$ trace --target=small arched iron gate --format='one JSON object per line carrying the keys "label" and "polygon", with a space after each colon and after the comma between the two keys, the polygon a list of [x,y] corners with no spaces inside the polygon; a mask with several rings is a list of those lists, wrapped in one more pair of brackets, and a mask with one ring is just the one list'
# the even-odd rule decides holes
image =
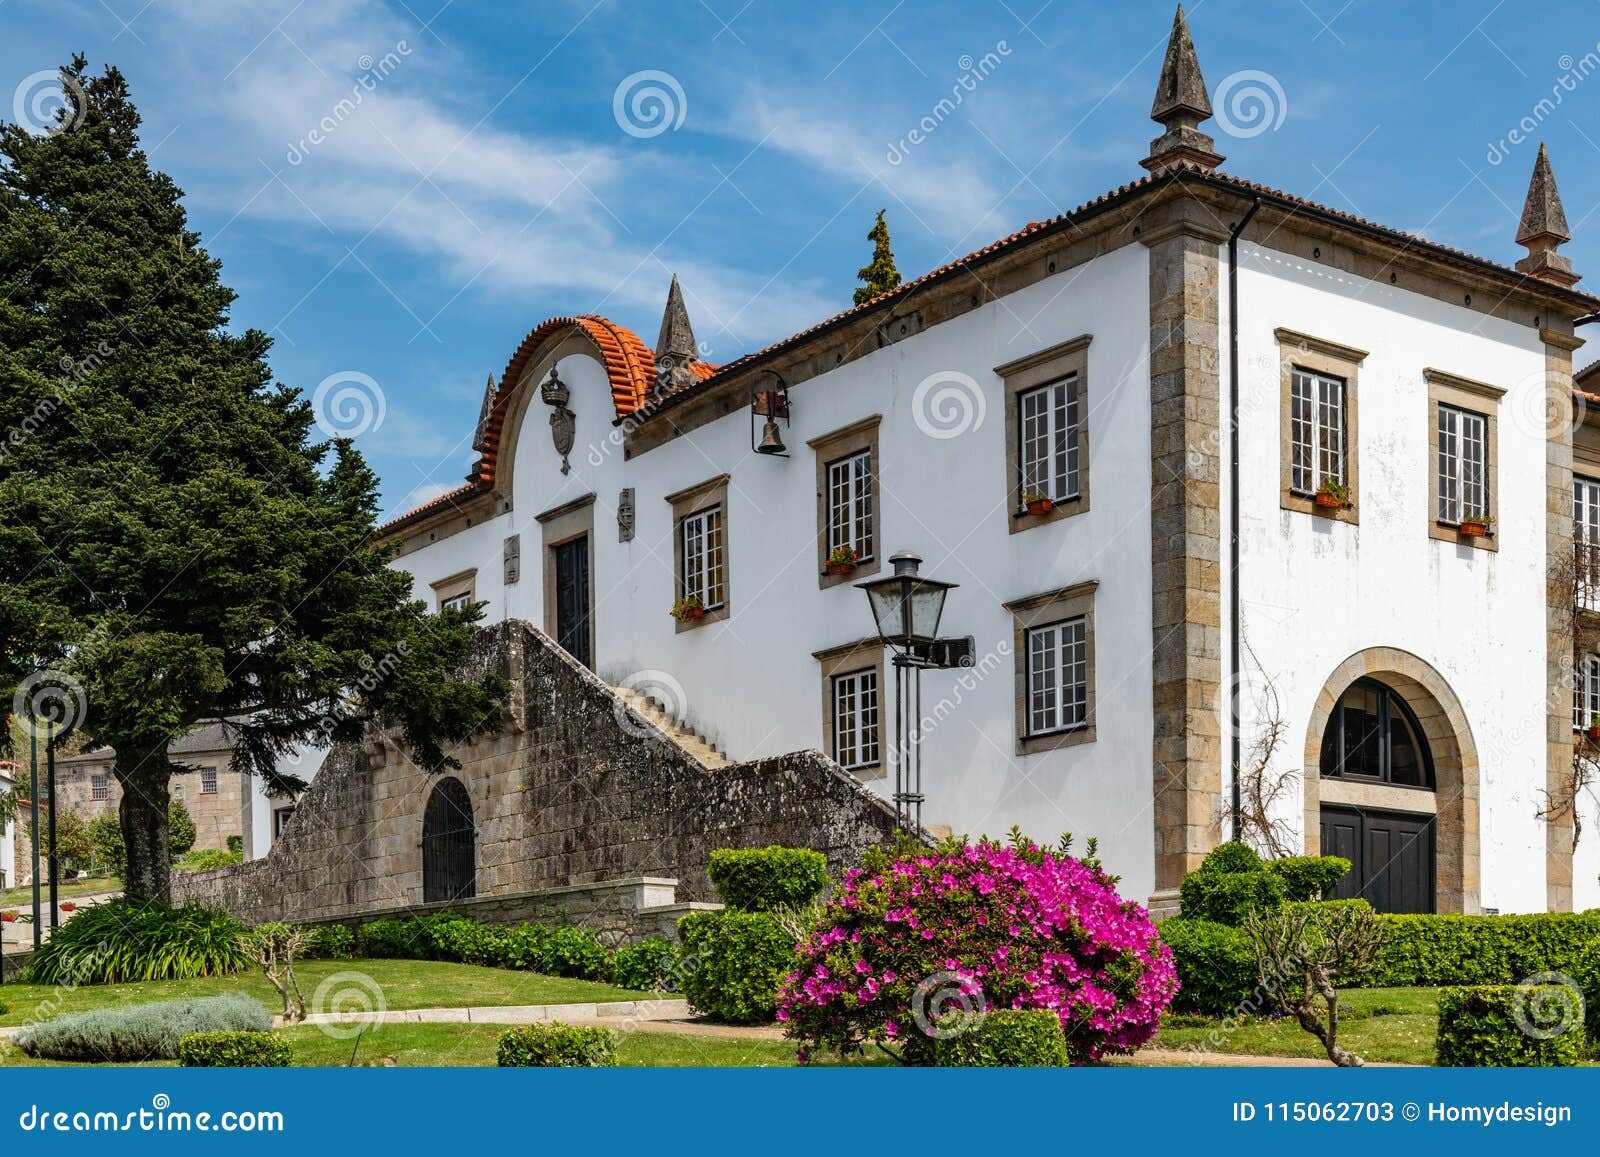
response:
{"label": "small arched iron gate", "polygon": [[434,787],[425,809],[422,846],[424,902],[451,901],[475,896],[475,837],[472,807],[467,791],[457,778],[445,778]]}

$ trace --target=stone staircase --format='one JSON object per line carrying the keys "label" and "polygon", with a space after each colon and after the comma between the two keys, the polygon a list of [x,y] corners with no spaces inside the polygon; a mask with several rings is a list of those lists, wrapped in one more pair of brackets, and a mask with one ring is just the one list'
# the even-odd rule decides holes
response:
{"label": "stone staircase", "polygon": [[630,709],[709,771],[728,766],[731,760],[706,737],[684,725],[660,703],[641,690],[624,687],[613,687],[613,691]]}

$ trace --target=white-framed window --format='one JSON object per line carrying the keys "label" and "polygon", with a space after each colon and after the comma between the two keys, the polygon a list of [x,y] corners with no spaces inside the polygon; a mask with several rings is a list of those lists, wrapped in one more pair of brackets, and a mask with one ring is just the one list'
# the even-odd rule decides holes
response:
{"label": "white-framed window", "polygon": [[213,767],[203,767],[200,772],[201,794],[215,794],[217,790],[217,770]]}
{"label": "white-framed window", "polygon": [[1574,542],[1578,604],[1588,610],[1600,610],[1600,481],[1576,476],[1573,481],[1574,507]]}
{"label": "white-framed window", "polygon": [[109,778],[107,774],[90,774],[90,793],[92,801],[104,801],[109,799]]}
{"label": "white-framed window", "polygon": [[833,676],[832,683],[834,758],[843,768],[856,769],[878,765],[881,759],[879,747],[879,696],[878,673],[875,668]]}
{"label": "white-framed window", "polygon": [[872,536],[872,452],[864,450],[828,464],[826,474],[828,507],[827,548],[829,554],[846,546],[854,550],[857,564],[872,560],[875,547]]}
{"label": "white-framed window", "polygon": [[441,611],[445,610],[469,607],[473,600],[472,595],[470,591],[442,598],[438,604]]}
{"label": "white-framed window", "polygon": [[1020,493],[1041,495],[1059,503],[1077,498],[1080,493],[1080,411],[1077,373],[1073,373],[1061,380],[1017,394],[1019,441]]}
{"label": "white-framed window", "polygon": [[1575,664],[1573,672],[1573,730],[1584,730],[1595,720],[1600,717],[1600,655],[1588,654],[1579,659]]}
{"label": "white-framed window", "polygon": [[1487,418],[1482,414],[1441,403],[1438,407],[1438,520],[1452,525],[1486,516],[1489,511]]}
{"label": "white-framed window", "polygon": [[1346,384],[1342,379],[1296,367],[1291,373],[1291,449],[1292,457],[1291,490],[1300,495],[1314,495],[1324,482],[1347,484],[1347,460],[1345,402]]}
{"label": "white-framed window", "polygon": [[722,607],[726,599],[723,512],[719,505],[682,517],[680,524],[682,566],[681,587],[683,597],[697,596],[706,611]]}
{"label": "white-framed window", "polygon": [[1088,702],[1087,634],[1085,617],[1078,617],[1029,629],[1027,633],[1027,733],[1031,736],[1072,729],[1086,725]]}

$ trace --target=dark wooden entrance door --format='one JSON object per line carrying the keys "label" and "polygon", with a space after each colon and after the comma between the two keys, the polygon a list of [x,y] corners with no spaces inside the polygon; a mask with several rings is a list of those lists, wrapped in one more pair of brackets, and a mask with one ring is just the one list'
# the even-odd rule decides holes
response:
{"label": "dark wooden entrance door", "polygon": [[422,846],[424,902],[451,901],[475,896],[475,837],[472,807],[466,790],[459,780],[447,777],[436,786],[430,796],[425,810]]}
{"label": "dark wooden entrance door", "polygon": [[1435,826],[1433,817],[1327,806],[1321,809],[1321,846],[1323,855],[1334,855],[1349,859],[1354,867],[1337,888],[1336,898],[1365,897],[1379,912],[1428,913],[1435,911]]}
{"label": "dark wooden entrance door", "polygon": [[588,537],[584,536],[554,547],[556,621],[555,628],[557,642],[580,662],[587,666],[591,665],[589,617],[590,585]]}

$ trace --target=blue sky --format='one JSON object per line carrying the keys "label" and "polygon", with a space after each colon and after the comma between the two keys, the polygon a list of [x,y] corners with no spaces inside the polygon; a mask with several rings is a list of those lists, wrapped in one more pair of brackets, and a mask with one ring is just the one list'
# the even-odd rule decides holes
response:
{"label": "blue sky", "polygon": [[[143,113],[152,159],[185,189],[192,220],[239,295],[234,321],[272,332],[277,377],[310,393],[331,374],[364,373],[383,391],[384,420],[357,440],[383,478],[386,510],[396,513],[461,481],[485,377],[500,370],[524,333],[547,316],[600,311],[654,341],[667,284],[678,273],[706,359],[723,363],[848,306],[874,211],[887,208],[900,270],[907,278],[1135,178],[1156,128],[1147,116],[1173,11],[1170,3],[1083,4],[1059,0],[902,1],[559,0],[517,5],[456,0],[51,0],[0,0],[0,116],[13,120],[49,103],[34,75],[79,51],[125,71]],[[1186,9],[1218,113],[1222,88],[1241,100],[1228,125],[1208,121],[1228,171],[1507,263],[1536,146],[1507,139],[1526,117],[1549,146],[1575,239],[1564,251],[1600,285],[1600,4],[1586,0],[1526,6],[1489,0],[1395,4],[1376,0],[1198,1]],[[938,123],[917,145],[906,138],[925,116]],[[967,76],[959,108],[935,112]]]}

